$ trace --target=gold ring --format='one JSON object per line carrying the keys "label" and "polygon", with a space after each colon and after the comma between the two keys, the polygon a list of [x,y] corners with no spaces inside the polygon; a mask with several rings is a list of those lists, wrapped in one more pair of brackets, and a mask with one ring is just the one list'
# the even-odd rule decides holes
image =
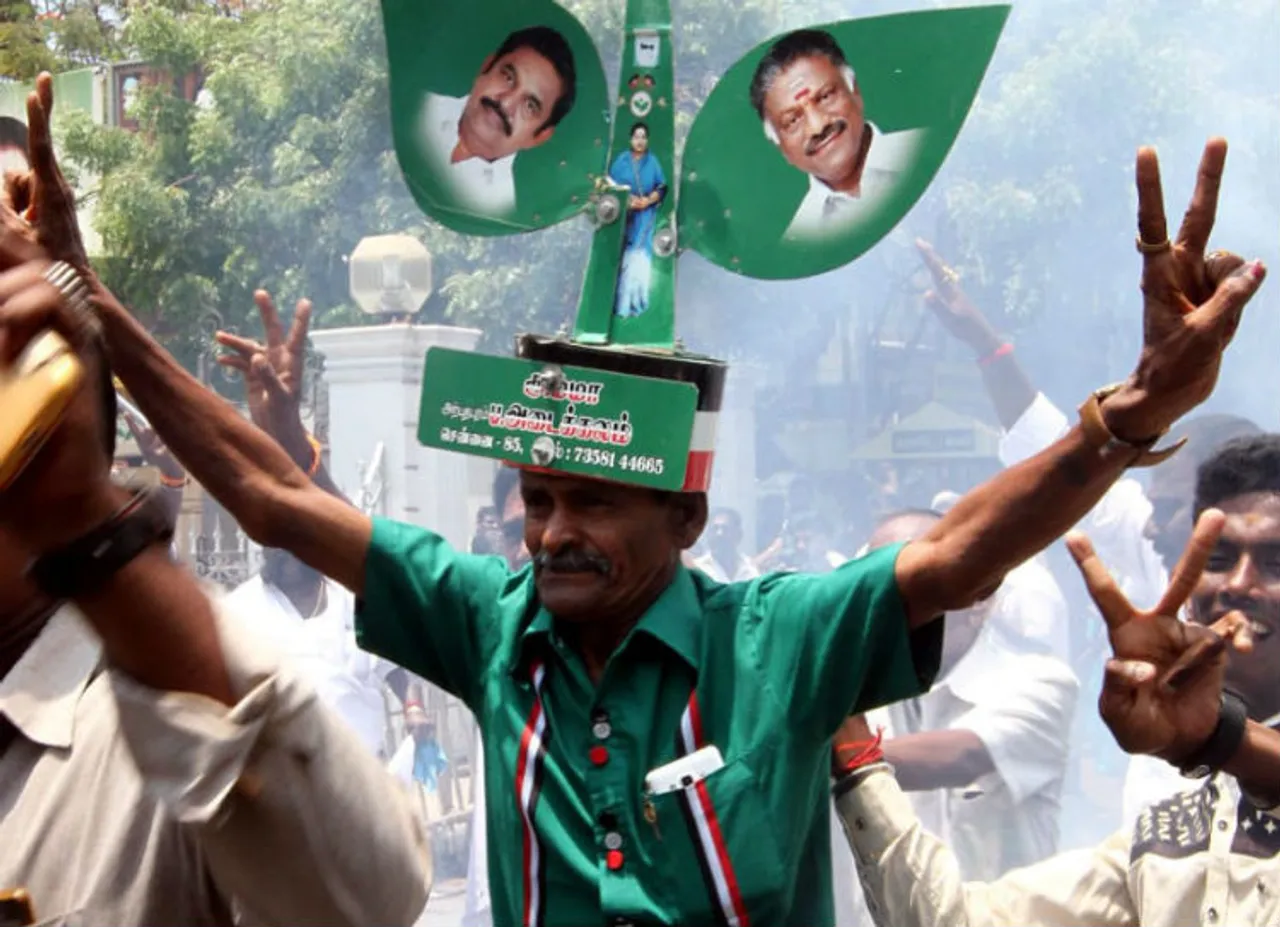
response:
{"label": "gold ring", "polygon": [[1230,252],[1220,249],[1216,249],[1207,254],[1205,258],[1206,262],[1219,260],[1231,256]]}
{"label": "gold ring", "polygon": [[949,267],[945,267],[942,272],[942,275],[946,282],[953,285],[957,283],[959,279],[959,275],[956,271]]}
{"label": "gold ring", "polygon": [[1172,245],[1170,240],[1167,236],[1162,242],[1156,243],[1149,243],[1143,240],[1140,234],[1135,236],[1135,243],[1138,251],[1145,255],[1157,254],[1171,249]]}

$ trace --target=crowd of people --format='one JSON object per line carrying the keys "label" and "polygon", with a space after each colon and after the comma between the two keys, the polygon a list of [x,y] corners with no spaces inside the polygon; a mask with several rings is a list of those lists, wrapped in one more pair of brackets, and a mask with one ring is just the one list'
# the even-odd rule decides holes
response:
{"label": "crowd of people", "polygon": [[[56,328],[73,347],[86,374],[55,432],[0,500],[0,919],[95,924],[411,924],[421,921],[434,881],[429,838],[403,783],[437,776],[445,761],[422,712],[426,684],[460,698],[478,719],[476,844],[472,921],[496,924],[1092,925],[1271,924],[1280,916],[1280,692],[1270,660],[1280,618],[1280,436],[1228,415],[1183,419],[1211,394],[1242,313],[1266,276],[1262,264],[1208,248],[1227,146],[1210,141],[1183,225],[1171,240],[1154,151],[1136,157],[1143,349],[1131,375],[1084,398],[1075,423],[1043,396],[940,258],[921,243],[935,285],[928,303],[974,351],[1003,428],[1003,470],[989,482],[924,508],[887,513],[850,556],[836,551],[819,521],[797,520],[757,557],[747,555],[739,513],[708,509],[706,493],[663,492],[533,469],[499,468],[470,552],[457,550],[428,528],[366,516],[338,492],[298,411],[310,304],[300,303],[287,332],[269,296],[259,295],[263,339],[219,335],[225,363],[245,375],[249,419],[203,386],[154,341],[93,273],[50,142],[51,81],[42,75],[29,102],[30,175],[9,175],[0,209],[0,364],[12,364],[37,333]],[[262,573],[228,595],[206,587],[172,558],[173,494],[194,479],[268,552]],[[1062,853],[1062,806],[1085,717],[1133,758],[1106,838]],[[159,493],[112,480],[116,376],[148,421],[135,423],[148,455],[168,457]],[[1088,599],[1070,593],[1040,552],[1065,534]],[[382,691],[394,691],[410,731],[402,745],[387,742]],[[1146,486],[1126,474],[1151,467]]]}

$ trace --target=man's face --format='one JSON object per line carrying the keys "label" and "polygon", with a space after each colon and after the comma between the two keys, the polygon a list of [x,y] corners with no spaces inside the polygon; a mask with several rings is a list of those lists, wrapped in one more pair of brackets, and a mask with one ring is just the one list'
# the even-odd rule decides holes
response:
{"label": "man's face", "polygon": [[323,581],[322,575],[288,552],[269,547],[264,553],[263,578],[287,595],[305,596],[314,592],[318,584]]}
{"label": "man's face", "polygon": [[522,150],[538,146],[552,137],[553,127],[543,127],[564,90],[560,77],[549,60],[531,48],[522,47],[497,58],[489,57],[474,83],[459,124],[459,136],[470,151],[486,161],[494,161]]}
{"label": "man's face", "polygon": [[990,610],[991,598],[964,610],[947,613],[943,618],[944,624],[943,643],[940,661],[940,675],[945,675],[968,653],[977,639]]}
{"label": "man's face", "polygon": [[21,173],[27,172],[30,168],[26,150],[20,146],[5,144],[0,144],[0,177],[3,177],[4,173],[11,171]]}
{"label": "man's face", "polygon": [[1193,527],[1192,509],[1195,486],[1196,461],[1190,457],[1176,456],[1152,471],[1151,483],[1147,495],[1153,510],[1144,531],[1168,571],[1172,571],[1190,540]]}
{"label": "man's face", "polygon": [[722,554],[728,557],[736,555],[742,540],[740,531],[731,516],[721,513],[714,516],[708,530],[708,545],[717,555]]}
{"label": "man's face", "polygon": [[856,173],[865,124],[863,100],[856,88],[850,88],[840,68],[823,54],[801,57],[780,72],[766,93],[764,101],[764,116],[774,128],[782,154],[790,164],[836,188],[849,181]]}
{"label": "man's face", "polygon": [[1223,533],[1191,598],[1193,619],[1207,625],[1238,609],[1251,620],[1254,644],[1251,654],[1230,653],[1225,684],[1245,700],[1254,720],[1265,720],[1280,711],[1280,495],[1266,491],[1238,496],[1217,506],[1227,516]]}
{"label": "man's face", "polygon": [[631,135],[631,150],[638,155],[644,154],[648,149],[648,133],[646,129],[642,128],[636,128]]}
{"label": "man's face", "polygon": [[521,489],[526,511],[525,542],[534,560],[537,591],[543,604],[558,620],[586,622],[613,615],[641,612],[667,583],[681,551],[691,545],[702,525],[681,522],[677,507],[650,490],[575,477],[526,472],[521,473]]}
{"label": "man's face", "polygon": [[505,501],[501,515],[502,553],[512,570],[516,570],[524,566],[530,559],[529,550],[525,542],[525,507],[518,481],[512,487]]}

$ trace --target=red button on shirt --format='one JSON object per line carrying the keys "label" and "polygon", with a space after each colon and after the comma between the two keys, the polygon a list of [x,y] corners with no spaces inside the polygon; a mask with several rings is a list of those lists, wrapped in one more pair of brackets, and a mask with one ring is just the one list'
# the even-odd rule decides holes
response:
{"label": "red button on shirt", "polygon": [[593,765],[598,766],[603,766],[608,762],[609,756],[607,749],[603,746],[597,745],[589,749],[589,758]]}
{"label": "red button on shirt", "polygon": [[623,854],[620,850],[612,850],[607,852],[606,857],[606,865],[609,870],[616,871],[622,867],[624,859]]}

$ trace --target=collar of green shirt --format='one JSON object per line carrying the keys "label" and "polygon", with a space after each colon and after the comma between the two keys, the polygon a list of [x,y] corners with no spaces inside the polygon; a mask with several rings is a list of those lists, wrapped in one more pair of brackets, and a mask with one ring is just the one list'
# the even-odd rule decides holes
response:
{"label": "collar of green shirt", "polygon": [[[700,666],[700,619],[702,612],[702,601],[696,580],[688,569],[680,564],[672,581],[642,616],[640,620],[619,646],[620,653],[636,634],[645,634],[659,641],[682,658],[696,672]],[[520,676],[524,673],[531,646],[550,641],[555,633],[553,616],[540,604],[532,620],[522,633],[520,643],[508,668],[513,675]]]}

